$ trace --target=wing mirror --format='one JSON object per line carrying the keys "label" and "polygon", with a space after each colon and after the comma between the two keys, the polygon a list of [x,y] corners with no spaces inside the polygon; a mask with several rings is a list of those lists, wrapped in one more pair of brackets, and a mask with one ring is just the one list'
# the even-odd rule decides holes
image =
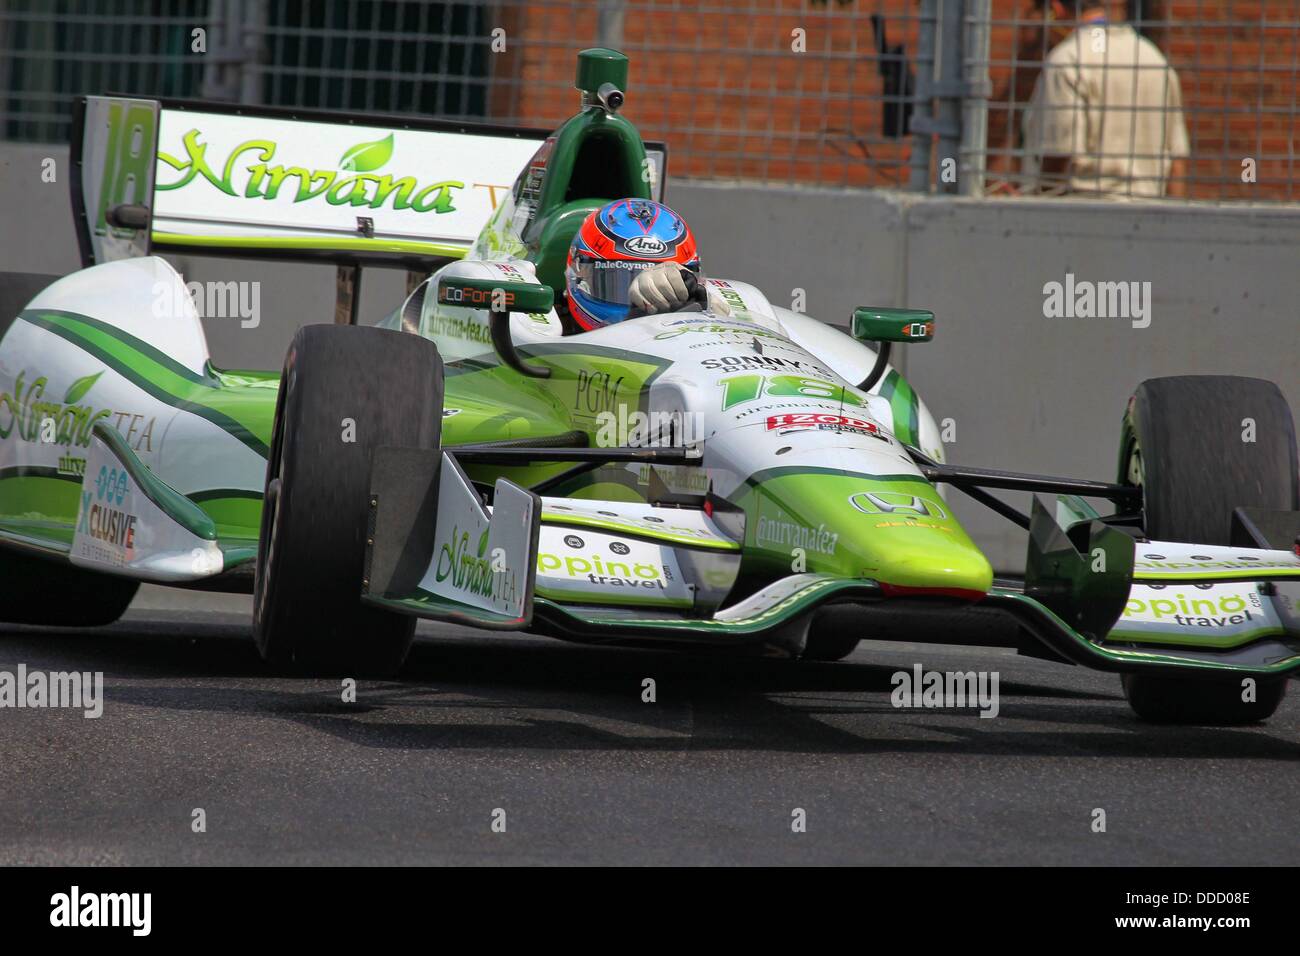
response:
{"label": "wing mirror", "polygon": [[502,279],[445,275],[439,278],[437,286],[437,300],[438,304],[488,310],[489,314],[489,329],[492,343],[499,356],[506,365],[526,376],[543,378],[550,377],[550,368],[526,364],[514,348],[510,333],[510,312],[549,312],[554,305],[554,291],[544,284]]}
{"label": "wing mirror", "polygon": [[892,308],[860,307],[853,311],[850,330],[852,337],[861,342],[878,343],[876,362],[867,376],[857,387],[868,392],[882,377],[888,364],[892,342],[917,343],[931,341],[934,333],[934,313],[927,310]]}
{"label": "wing mirror", "polygon": [[934,333],[934,313],[927,310],[892,308],[858,307],[852,315],[851,334],[855,339],[865,342],[901,342],[906,343],[931,341]]}

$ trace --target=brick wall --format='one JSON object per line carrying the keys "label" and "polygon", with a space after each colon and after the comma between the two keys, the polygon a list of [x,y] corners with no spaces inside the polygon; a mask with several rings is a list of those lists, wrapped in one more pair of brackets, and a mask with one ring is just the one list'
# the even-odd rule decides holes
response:
{"label": "brick wall", "polygon": [[[908,143],[882,134],[882,84],[870,15],[883,14],[890,44],[903,43],[916,69],[917,0],[832,0],[822,3],[774,2],[751,16],[717,0],[676,0],[671,4],[629,2],[623,47],[632,60],[626,113],[648,137],[668,140],[672,176],[752,179],[832,185],[877,186],[906,184]],[[1147,18],[1172,21],[1146,29],[1179,73],[1193,151],[1190,195],[1199,198],[1300,199],[1300,164],[1294,159],[1300,77],[1300,2],[1296,0],[1143,0]],[[565,4],[550,3],[511,9],[511,33],[523,39],[496,65],[497,76],[510,78],[494,94],[494,113],[515,115],[532,125],[554,125],[572,112],[578,99],[571,85],[576,50],[595,42],[595,16]],[[990,71],[994,91],[989,120],[990,167],[1015,160],[997,153],[1017,148],[1020,113],[1031,92],[1045,48],[1041,26],[1023,22],[1028,0],[994,0]],[[1257,183],[1241,182],[1242,160],[1249,157],[1257,162]],[[803,31],[804,52],[793,52],[797,29]],[[1115,1],[1115,15],[1122,17],[1127,4]]]}

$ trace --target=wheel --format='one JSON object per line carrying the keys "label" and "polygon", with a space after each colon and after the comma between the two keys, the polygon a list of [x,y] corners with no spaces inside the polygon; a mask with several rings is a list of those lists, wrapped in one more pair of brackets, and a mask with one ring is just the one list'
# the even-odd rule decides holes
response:
{"label": "wheel", "polygon": [[[1241,505],[1293,511],[1300,503],[1300,479],[1294,422],[1288,405],[1277,386],[1264,380],[1227,376],[1181,376],[1144,381],[1129,402],[1122,429],[1119,480],[1142,488],[1144,529],[1148,537],[1156,540],[1228,546],[1232,510]],[[1240,678],[1204,680],[1131,673],[1123,678],[1124,693],[1137,715],[1147,721],[1231,725],[1264,720],[1273,714],[1285,694],[1286,680],[1257,682],[1254,702],[1245,702]]]}
{"label": "wheel", "polygon": [[803,660],[826,661],[839,661],[851,654],[858,644],[860,639],[847,634],[819,633],[810,632],[801,656]]}
{"label": "wheel", "polygon": [[858,645],[857,624],[851,615],[835,614],[835,609],[828,608],[814,617],[800,657],[804,661],[840,661],[849,656]]}
{"label": "wheel", "polygon": [[1255,506],[1281,510],[1296,509],[1300,492],[1295,429],[1291,411],[1276,384],[1258,379],[1226,376],[1179,376],[1144,381],[1131,398],[1123,423],[1119,480],[1143,488],[1145,531],[1151,539],[1228,546],[1232,511],[1239,506]]}
{"label": "wheel", "polygon": [[61,561],[0,550],[0,578],[5,584],[0,590],[0,621],[19,624],[83,627],[107,625],[119,619],[135,596],[139,581],[91,571]]}
{"label": "wheel", "polygon": [[1123,689],[1130,706],[1141,719],[1155,723],[1227,726],[1248,724],[1267,719],[1275,712],[1285,695],[1287,680],[1262,681],[1257,679],[1252,701],[1242,700],[1246,695],[1242,680],[1204,680],[1143,674],[1127,674],[1122,677]]}
{"label": "wheel", "polygon": [[254,634],[259,652],[272,663],[310,671],[382,676],[398,671],[414,638],[415,618],[367,606],[360,601],[367,527],[370,467],[373,450],[384,445],[437,448],[440,438],[443,385],[442,363],[433,342],[405,333],[366,327],[315,325],[300,328],[289,348],[281,380],[268,465],[254,591]]}

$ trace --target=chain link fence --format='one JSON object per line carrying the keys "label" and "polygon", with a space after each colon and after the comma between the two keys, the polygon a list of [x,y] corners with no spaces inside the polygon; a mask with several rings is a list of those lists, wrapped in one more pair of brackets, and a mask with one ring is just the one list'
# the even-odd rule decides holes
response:
{"label": "chain link fence", "polygon": [[[672,176],[844,187],[887,187],[981,195],[1056,193],[1293,201],[1300,197],[1295,141],[1300,111],[1300,0],[735,0],[537,0],[530,2],[407,2],[403,0],[316,0],[306,3],[227,0],[0,0],[0,139],[66,142],[72,97],[82,93],[116,92],[552,126],[574,111],[574,52],[598,44],[622,49],[633,59],[626,111],[647,136],[670,143]],[[1083,69],[1100,15],[1111,55]]]}

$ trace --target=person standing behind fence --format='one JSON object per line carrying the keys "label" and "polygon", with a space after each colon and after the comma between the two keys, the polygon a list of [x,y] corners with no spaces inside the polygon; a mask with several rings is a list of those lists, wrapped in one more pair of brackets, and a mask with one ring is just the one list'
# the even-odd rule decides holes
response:
{"label": "person standing behind fence", "polygon": [[1044,17],[1053,46],[1045,61],[1023,121],[1025,155],[1023,169],[1031,191],[1107,197],[1184,197],[1189,147],[1178,76],[1158,48],[1129,25],[1108,19],[1106,3],[1091,0],[1029,0]]}

